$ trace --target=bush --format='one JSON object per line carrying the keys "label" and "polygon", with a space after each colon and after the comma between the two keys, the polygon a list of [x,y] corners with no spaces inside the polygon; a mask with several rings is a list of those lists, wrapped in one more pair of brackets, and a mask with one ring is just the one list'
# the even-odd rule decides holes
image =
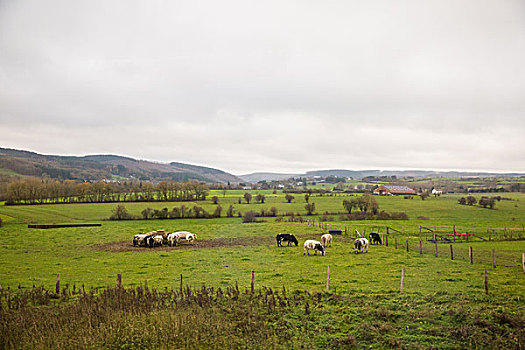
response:
{"label": "bush", "polygon": [[305,206],[306,212],[307,210],[307,215],[312,215],[315,210],[315,203],[311,202],[313,203],[306,204]]}
{"label": "bush", "polygon": [[[109,219],[112,220],[129,220],[133,219],[132,215],[131,215],[128,213],[126,208],[122,205],[118,205],[114,210],[112,215],[111,215]],[[0,227],[1,225],[1,220],[0,222]]]}
{"label": "bush", "polygon": [[245,223],[252,223],[257,222],[257,216],[255,212],[249,211],[247,213],[246,211],[242,217],[242,222]]}
{"label": "bush", "polygon": [[408,215],[404,212],[394,212],[390,213],[382,211],[377,214],[375,214],[368,212],[358,212],[350,214],[342,214],[338,217],[341,221],[360,220],[407,220],[409,219]]}
{"label": "bush", "polygon": [[465,203],[467,202],[465,197],[461,197],[458,201],[459,204],[463,205],[467,204]]}

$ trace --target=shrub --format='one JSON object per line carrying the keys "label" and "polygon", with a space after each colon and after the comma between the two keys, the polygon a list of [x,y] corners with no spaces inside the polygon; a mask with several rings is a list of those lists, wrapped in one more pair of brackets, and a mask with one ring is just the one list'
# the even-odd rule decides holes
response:
{"label": "shrub", "polygon": [[315,203],[311,202],[313,203],[309,203],[305,205],[305,208],[307,212],[307,215],[312,215],[315,210]]}
{"label": "shrub", "polygon": [[476,204],[477,201],[475,197],[472,196],[468,196],[466,199],[468,205],[472,205]]}
{"label": "shrub", "polygon": [[257,222],[257,217],[256,213],[252,212],[253,211],[248,211],[247,213],[246,211],[242,217],[242,222],[245,223],[252,223]]}
{"label": "shrub", "polygon": [[148,207],[141,211],[142,218],[146,220],[151,218],[152,216],[152,209]]}
{"label": "shrub", "polygon": [[289,194],[287,194],[286,193],[285,198],[288,203],[292,203],[291,202],[294,198],[294,196]]}
{"label": "shrub", "polygon": [[[118,205],[113,212],[114,213],[110,216],[110,220],[129,220],[133,219],[132,215],[131,215],[128,213],[126,208],[122,205]],[[1,218],[0,220],[0,227],[1,225]]]}
{"label": "shrub", "polygon": [[221,215],[222,210],[222,206],[218,205],[217,206],[213,214],[213,217],[219,218]]}
{"label": "shrub", "polygon": [[265,195],[261,194],[258,194],[255,198],[255,199],[257,203],[263,203],[264,205],[265,199]]}
{"label": "shrub", "polygon": [[226,213],[226,216],[229,217],[233,217],[234,215],[234,209],[233,205],[230,205]]}
{"label": "shrub", "polygon": [[467,202],[465,197],[461,197],[458,201],[459,204],[463,205],[467,204],[465,203]]}
{"label": "shrub", "polygon": [[153,217],[159,219],[167,219],[168,217],[168,209],[166,208],[161,209],[163,210],[159,210],[155,209],[153,212]]}

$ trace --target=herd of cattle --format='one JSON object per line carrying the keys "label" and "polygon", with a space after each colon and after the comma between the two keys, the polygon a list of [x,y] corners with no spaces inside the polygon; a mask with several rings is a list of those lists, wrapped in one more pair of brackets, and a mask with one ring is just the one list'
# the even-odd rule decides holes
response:
{"label": "herd of cattle", "polygon": [[[183,241],[193,243],[197,238],[196,234],[185,231],[181,231],[170,233],[163,230],[158,230],[145,233],[137,234],[133,237],[133,246],[146,247],[152,248],[165,245],[172,246],[177,246]],[[331,247],[333,236],[330,234],[323,234],[320,241],[309,239],[304,242],[304,251],[303,255],[308,254],[310,250],[313,250],[315,256],[319,252],[324,256],[326,247]],[[277,247],[282,247],[282,242],[287,242],[288,247],[293,244],[298,247],[299,242],[293,234],[278,234],[276,237]],[[354,250],[356,254],[362,251],[368,252],[369,243],[368,239],[361,237],[354,240]],[[374,243],[381,244],[381,237],[376,233],[372,232],[369,236],[370,240]]]}
{"label": "herd of cattle", "polygon": [[[304,243],[304,251],[303,255],[308,254],[310,250],[314,250],[314,255],[316,255],[318,251],[324,256],[326,247],[330,247],[333,237],[331,234],[322,234],[320,242],[316,240],[306,240]],[[287,245],[293,244],[297,247],[299,243],[296,237],[292,234],[279,234],[276,236],[277,246],[282,247],[282,242],[287,242]],[[355,239],[354,244],[354,250],[357,255],[360,251],[364,251],[368,252],[369,243],[368,239],[363,237]],[[368,236],[373,244],[383,244],[378,233],[373,232]]]}
{"label": "herd of cattle", "polygon": [[152,248],[164,245],[173,246],[177,246],[183,241],[193,243],[197,238],[196,234],[185,231],[181,231],[170,233],[166,232],[163,230],[158,230],[145,233],[138,234],[134,236],[133,241],[133,246],[139,246]]}

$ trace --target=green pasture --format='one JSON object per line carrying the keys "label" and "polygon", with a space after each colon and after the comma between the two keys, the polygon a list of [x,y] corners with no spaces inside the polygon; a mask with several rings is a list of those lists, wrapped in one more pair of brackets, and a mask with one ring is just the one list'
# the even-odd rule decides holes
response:
{"label": "green pasture", "polygon": [[[427,225],[444,224],[484,227],[488,225],[495,226],[509,226],[522,225],[525,221],[525,193],[507,193],[502,196],[513,200],[502,200],[496,203],[495,210],[487,209],[476,206],[458,205],[458,199],[464,195],[446,195],[438,197],[430,197],[425,200],[415,197],[406,200],[402,197],[382,196],[374,196],[379,204],[379,210],[390,212],[406,212],[411,220],[407,225],[414,224],[420,216]],[[0,216],[5,222],[18,223],[55,223],[75,221],[98,221],[108,219],[117,204],[113,203],[102,203],[100,204],[51,204],[32,206],[0,206]],[[265,203],[256,203],[254,191],[250,205],[242,198],[242,194],[228,194],[224,196],[217,193],[219,200],[218,204],[223,208],[222,216],[226,216],[226,211],[231,204],[234,208],[235,215],[249,211],[260,212],[275,207],[278,211],[278,215],[285,215],[290,213],[306,215],[304,194],[295,194],[292,202],[288,204],[283,193],[273,194],[265,194],[266,198]],[[315,204],[315,214],[335,213],[332,217],[337,220],[339,213],[346,213],[342,204],[345,199],[352,199],[350,194],[331,194],[322,196],[313,194],[308,201]],[[156,209],[179,207],[183,205],[189,208],[198,205],[210,213],[214,212],[216,206],[211,202],[211,194],[207,200],[195,202],[182,202],[122,203],[131,214],[139,216],[142,210],[148,207]],[[482,195],[474,195],[478,200]]]}
{"label": "green pasture", "polygon": [[[304,223],[275,222],[276,218],[265,218],[263,223],[242,224],[240,218],[106,221],[117,204],[73,204],[22,206],[0,206],[0,214],[5,224],[0,230],[0,285],[5,286],[53,285],[57,273],[61,274],[63,283],[101,287],[113,284],[117,273],[121,273],[126,284],[133,285],[145,283],[165,287],[174,286],[182,273],[185,282],[195,286],[202,284],[222,286],[235,283],[247,286],[254,269],[258,285],[314,290],[324,289],[328,264],[332,272],[331,285],[339,290],[390,292],[398,289],[401,267],[407,268],[406,290],[426,292],[444,291],[454,293],[479,294],[483,288],[482,274],[488,267],[492,287],[511,297],[523,296],[524,275],[519,269],[521,252],[525,252],[525,234],[521,229],[525,220],[525,194],[505,194],[510,200],[498,201],[494,210],[457,204],[458,195],[408,199],[401,197],[376,197],[381,210],[406,212],[411,219],[400,221],[338,221],[339,215],[327,215],[335,221],[324,222],[325,228]],[[301,243],[310,238],[319,239],[326,228],[347,228],[349,235],[357,228],[362,234],[374,230],[384,234],[386,225],[396,229],[389,237],[389,246],[372,246],[368,254],[353,255],[351,237],[336,236],[334,244],[324,257],[316,256],[304,257],[302,246],[277,248],[274,239],[276,233],[292,233],[298,236]],[[248,239],[248,243],[238,246],[223,245],[218,247],[170,250],[144,248],[139,251],[113,251],[106,245],[117,242],[130,245],[133,234],[154,230],[186,230],[197,233],[199,240],[208,241],[216,239]],[[477,232],[478,236],[487,238],[486,226],[498,228],[499,236],[495,234],[494,239],[502,239],[502,227],[509,227],[514,234],[512,242],[487,242],[475,237],[467,244],[456,242],[458,259],[451,261],[447,254],[448,244],[441,244],[439,257],[434,257],[433,248],[426,241],[430,234],[418,231],[420,226],[435,227],[444,237],[454,224],[459,232],[470,231]],[[265,203],[237,204],[240,195],[217,196],[225,211],[230,203],[240,212],[257,211],[275,206],[281,214],[292,212],[304,215],[305,195],[296,195],[293,203],[286,203],[283,193],[267,194]],[[343,212],[342,202],[347,196],[311,196],[310,201],[316,203],[316,216],[307,218],[315,221],[324,212],[334,213]],[[156,209],[198,205],[212,213],[215,205],[208,201],[176,203],[124,203],[129,212],[138,216],[146,206]],[[27,228],[27,223],[66,223],[85,222],[102,223],[102,227],[88,227],[41,230]],[[492,270],[490,256],[491,249],[496,249],[508,265]],[[475,246],[477,261],[472,266],[465,257],[469,245]],[[416,250],[420,239],[425,243],[425,254]],[[401,249],[408,238],[412,249],[408,252]],[[398,240],[399,248],[394,250],[394,240]]]}
{"label": "green pasture", "polygon": [[[525,224],[524,194],[504,194],[513,200],[499,201],[493,210],[457,204],[458,195],[408,199],[400,197],[376,197],[381,210],[406,212],[410,219],[401,221],[339,221],[339,213],[344,212],[342,202],[347,196],[312,196],[309,201],[316,203],[316,215],[306,218],[304,195],[295,195],[293,203],[285,203],[284,194],[267,194],[265,204],[237,202],[243,193],[216,194],[225,211],[231,203],[239,212],[267,210],[274,205],[280,213],[293,212],[312,222],[279,222],[274,218],[263,218],[265,222],[244,224],[241,218],[107,221],[117,204],[86,204],[19,206],[0,206],[0,216],[5,224],[0,229],[0,286],[15,293],[29,292],[34,284],[54,291],[57,273],[60,273],[61,287],[97,289],[115,285],[117,274],[121,274],[124,287],[150,286],[160,290],[178,290],[181,274],[184,284],[193,288],[239,286],[243,300],[233,317],[218,304],[193,323],[193,327],[201,327],[202,337],[190,343],[204,348],[203,339],[217,339],[216,331],[221,324],[232,331],[214,346],[226,348],[245,343],[253,336],[235,330],[246,320],[246,310],[252,310],[250,318],[261,320],[249,333],[262,337],[260,343],[275,348],[291,347],[322,348],[424,348],[509,347],[523,341],[523,315],[525,295],[525,276],[521,264],[521,255],[525,250]],[[139,316],[111,309],[106,321],[97,326],[78,315],[73,327],[61,327],[58,337],[44,329],[21,338],[13,337],[12,345],[25,338],[25,347],[35,343],[37,348],[46,348],[41,339],[46,339],[47,348],[69,347],[61,339],[76,339],[77,329],[91,329],[82,339],[92,347],[158,348],[190,339],[183,330],[192,324],[178,323],[173,315],[186,319],[204,311],[197,305],[152,311]],[[191,248],[132,248],[132,235],[158,229],[169,231],[185,230],[197,233],[198,239]],[[264,287],[311,295],[310,313],[305,313],[305,304],[272,310],[243,293],[250,285],[253,270],[256,289]],[[387,245],[371,245],[368,253],[355,254],[353,250],[353,229],[362,232],[378,231],[384,235],[386,226],[391,227]],[[336,235],[325,255],[304,255],[302,244],[306,239],[318,239],[329,228],[347,229],[348,235]],[[210,197],[207,201],[178,203],[124,203],[129,212],[137,216],[146,207],[156,209],[198,205],[212,213],[215,207]],[[28,321],[40,310],[45,316],[35,324],[47,324],[56,318],[70,319],[68,304],[58,301],[49,316],[46,308],[36,307],[26,316]],[[464,238],[437,244],[438,256],[434,256],[436,245],[426,240],[433,234],[419,226],[435,229],[440,236],[447,237],[455,224],[458,232],[475,232],[468,242]],[[180,335],[169,340],[160,337],[166,331],[157,327],[155,339],[145,338],[144,325],[154,324],[153,319],[162,325],[180,325]],[[29,229],[27,223],[102,223],[101,227],[87,227],[48,229]],[[299,237],[299,246],[276,247],[276,233],[291,233]],[[8,335],[27,328],[16,324],[26,309],[11,311],[12,321]],[[488,274],[489,296],[485,295],[484,282],[485,269]],[[405,271],[404,290],[400,295],[400,280],[403,267]],[[328,268],[330,266],[330,292],[325,294]],[[473,264],[469,264],[469,246],[473,249]],[[206,327],[211,314],[214,326]],[[495,254],[496,268],[492,264],[492,250]],[[71,301],[73,307],[78,300],[76,296]],[[454,261],[449,255],[453,246]],[[127,329],[121,334],[116,329]]]}

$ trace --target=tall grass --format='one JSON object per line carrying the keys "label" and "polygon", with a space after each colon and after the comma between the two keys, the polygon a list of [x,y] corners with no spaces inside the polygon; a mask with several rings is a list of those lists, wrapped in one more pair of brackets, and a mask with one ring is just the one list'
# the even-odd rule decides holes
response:
{"label": "tall grass", "polygon": [[401,295],[392,293],[371,295],[363,294],[310,293],[302,291],[273,290],[269,288],[256,289],[254,293],[231,285],[223,289],[203,286],[196,289],[185,288],[181,290],[149,288],[145,285],[132,288],[106,288],[98,293],[81,289],[64,289],[59,296],[40,287],[24,290],[4,290],[0,292],[0,349],[99,348],[139,349],[170,348],[244,348],[248,349],[287,348],[430,348],[519,348],[525,341],[525,321],[523,304],[516,303],[499,305],[498,311],[487,311],[483,305],[490,299],[469,300],[469,309],[460,306],[466,300],[451,300],[447,293]]}

